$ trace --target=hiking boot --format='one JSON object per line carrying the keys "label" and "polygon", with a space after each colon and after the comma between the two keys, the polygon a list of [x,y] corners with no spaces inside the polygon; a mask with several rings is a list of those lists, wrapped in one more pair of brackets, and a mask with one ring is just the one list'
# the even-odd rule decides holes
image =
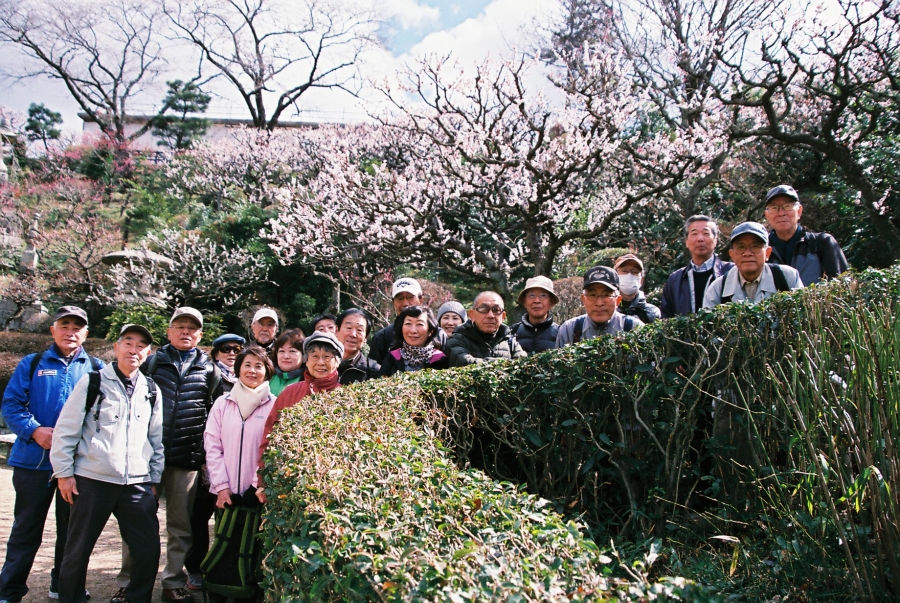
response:
{"label": "hiking boot", "polygon": [[169,589],[162,589],[162,601],[165,603],[194,603],[193,597],[190,592],[183,588]]}
{"label": "hiking boot", "polygon": [[203,577],[201,573],[190,573],[187,578],[186,585],[187,589],[194,591],[198,591],[203,589]]}
{"label": "hiking boot", "polygon": [[123,587],[119,588],[109,601],[109,603],[126,603],[127,598],[125,592],[126,589]]}

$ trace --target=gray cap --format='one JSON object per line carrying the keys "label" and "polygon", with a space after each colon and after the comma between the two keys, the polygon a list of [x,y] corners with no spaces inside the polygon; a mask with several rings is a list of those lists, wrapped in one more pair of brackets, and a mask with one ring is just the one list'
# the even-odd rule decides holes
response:
{"label": "gray cap", "polygon": [[309,347],[313,344],[320,344],[332,347],[336,351],[339,358],[343,358],[344,350],[343,344],[339,341],[334,333],[328,332],[315,331],[306,337],[303,343],[303,353],[307,355]]}
{"label": "gray cap", "polygon": [[776,197],[784,196],[789,197],[798,202],[800,202],[799,195],[793,187],[789,185],[779,185],[769,190],[766,196],[766,204],[767,204]]}
{"label": "gray cap", "polygon": [[147,344],[152,344],[154,341],[153,337],[150,331],[145,327],[141,325],[135,324],[125,324],[120,330],[119,334],[119,338],[120,338],[129,332],[135,332],[139,333],[144,336],[147,340]]}
{"label": "gray cap", "polygon": [[186,317],[193,319],[202,329],[203,323],[203,316],[197,309],[190,307],[183,306],[176,309],[170,320],[169,327],[177,318]]}
{"label": "gray cap", "polygon": [[463,305],[455,300],[451,300],[441,305],[437,314],[437,322],[440,323],[441,318],[445,313],[451,312],[459,315],[462,320],[465,321],[467,317],[466,311]]}
{"label": "gray cap", "polygon": [[768,245],[769,239],[769,234],[766,228],[761,224],[757,222],[744,222],[735,227],[730,238],[730,242],[732,242],[739,236],[746,234],[751,234],[756,236]]}
{"label": "gray cap", "polygon": [[57,311],[53,318],[53,323],[63,318],[71,316],[78,318],[86,324],[88,321],[86,313],[84,310],[76,306],[61,306]]}

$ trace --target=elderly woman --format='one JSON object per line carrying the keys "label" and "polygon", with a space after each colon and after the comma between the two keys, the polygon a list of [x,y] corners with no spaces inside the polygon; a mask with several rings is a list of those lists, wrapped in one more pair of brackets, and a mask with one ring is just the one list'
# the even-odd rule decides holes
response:
{"label": "elderly woman", "polygon": [[387,355],[381,365],[380,376],[387,377],[399,372],[416,371],[426,368],[443,369],[449,367],[449,359],[441,350],[436,349],[432,340],[439,327],[430,309],[425,306],[412,306],[401,311],[394,323],[394,339],[391,351]]}
{"label": "elderly woman", "polygon": [[467,319],[467,314],[465,309],[462,304],[456,301],[449,301],[440,306],[437,315],[437,321],[439,326],[446,334],[448,338],[452,335],[456,327],[464,323]]}
{"label": "elderly woman", "polygon": [[234,368],[236,359],[246,342],[245,338],[235,334],[228,333],[218,337],[213,341],[210,356],[217,365],[222,373],[224,394],[230,391],[238,377],[234,374]]}
{"label": "elderly woman", "polygon": [[[333,333],[316,331],[305,339],[303,346],[306,359],[306,370],[303,380],[287,387],[278,397],[274,406],[265,422],[264,434],[259,447],[259,471],[263,469],[262,458],[268,444],[268,437],[279,418],[281,411],[294,406],[307,395],[326,392],[340,387],[337,370],[344,353],[344,346]],[[266,498],[261,488],[256,491],[260,501],[265,502]]]}
{"label": "elderly woman", "polygon": [[[257,468],[259,461],[259,451],[266,419],[274,406],[276,398],[269,392],[269,382],[274,372],[274,367],[264,348],[251,344],[238,355],[235,364],[238,378],[230,392],[217,399],[209,413],[204,435],[206,466],[209,474],[210,492],[216,495],[216,507],[223,509],[234,504],[246,506],[256,503]],[[234,573],[238,572],[237,559],[234,559]],[[220,596],[213,596],[213,600],[225,600]],[[224,570],[230,572],[230,566]]]}
{"label": "elderly woman", "polygon": [[303,362],[303,343],[305,338],[301,329],[291,329],[279,336],[274,345],[271,357],[275,364],[275,374],[270,383],[270,390],[273,395],[278,396],[287,386],[299,382],[303,377],[305,370]]}
{"label": "elderly woman", "polygon": [[360,308],[349,308],[340,314],[336,319],[337,330],[336,335],[338,339],[344,346],[343,359],[339,366],[339,382],[343,385],[360,382],[378,377],[380,366],[377,362],[366,357],[361,351],[371,329],[371,323],[367,315]]}

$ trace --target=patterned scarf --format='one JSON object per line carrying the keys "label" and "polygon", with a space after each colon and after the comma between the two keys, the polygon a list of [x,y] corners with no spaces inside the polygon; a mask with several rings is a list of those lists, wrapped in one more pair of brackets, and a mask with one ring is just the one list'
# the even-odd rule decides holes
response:
{"label": "patterned scarf", "polygon": [[420,368],[426,364],[431,358],[434,352],[434,344],[430,343],[425,346],[420,347],[412,346],[404,341],[401,348],[401,357],[408,366],[412,368]]}

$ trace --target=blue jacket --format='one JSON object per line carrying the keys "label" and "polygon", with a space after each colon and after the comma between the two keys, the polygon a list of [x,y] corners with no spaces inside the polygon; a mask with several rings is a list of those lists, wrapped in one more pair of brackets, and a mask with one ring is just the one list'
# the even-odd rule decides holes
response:
{"label": "blue jacket", "polygon": [[[27,355],[19,362],[4,393],[2,401],[2,414],[8,426],[17,437],[8,460],[10,466],[39,470],[51,470],[49,451],[42,448],[30,437],[37,427],[55,427],[62,408],[77,382],[93,369],[90,357],[82,348],[67,366],[53,344],[43,355],[34,372],[34,379],[30,376],[31,363],[36,354]],[[103,363],[98,360],[98,365],[102,367]]]}
{"label": "blue jacket", "polygon": [[[669,318],[680,315],[688,315],[692,313],[692,300],[690,284],[688,280],[688,272],[692,268],[688,265],[672,273],[668,278],[663,290],[661,302],[659,307],[662,318]],[[713,269],[713,273],[709,280],[708,284],[728,271],[734,264],[730,262],[725,262],[716,257]],[[702,306],[702,294],[701,296],[701,308]]]}

